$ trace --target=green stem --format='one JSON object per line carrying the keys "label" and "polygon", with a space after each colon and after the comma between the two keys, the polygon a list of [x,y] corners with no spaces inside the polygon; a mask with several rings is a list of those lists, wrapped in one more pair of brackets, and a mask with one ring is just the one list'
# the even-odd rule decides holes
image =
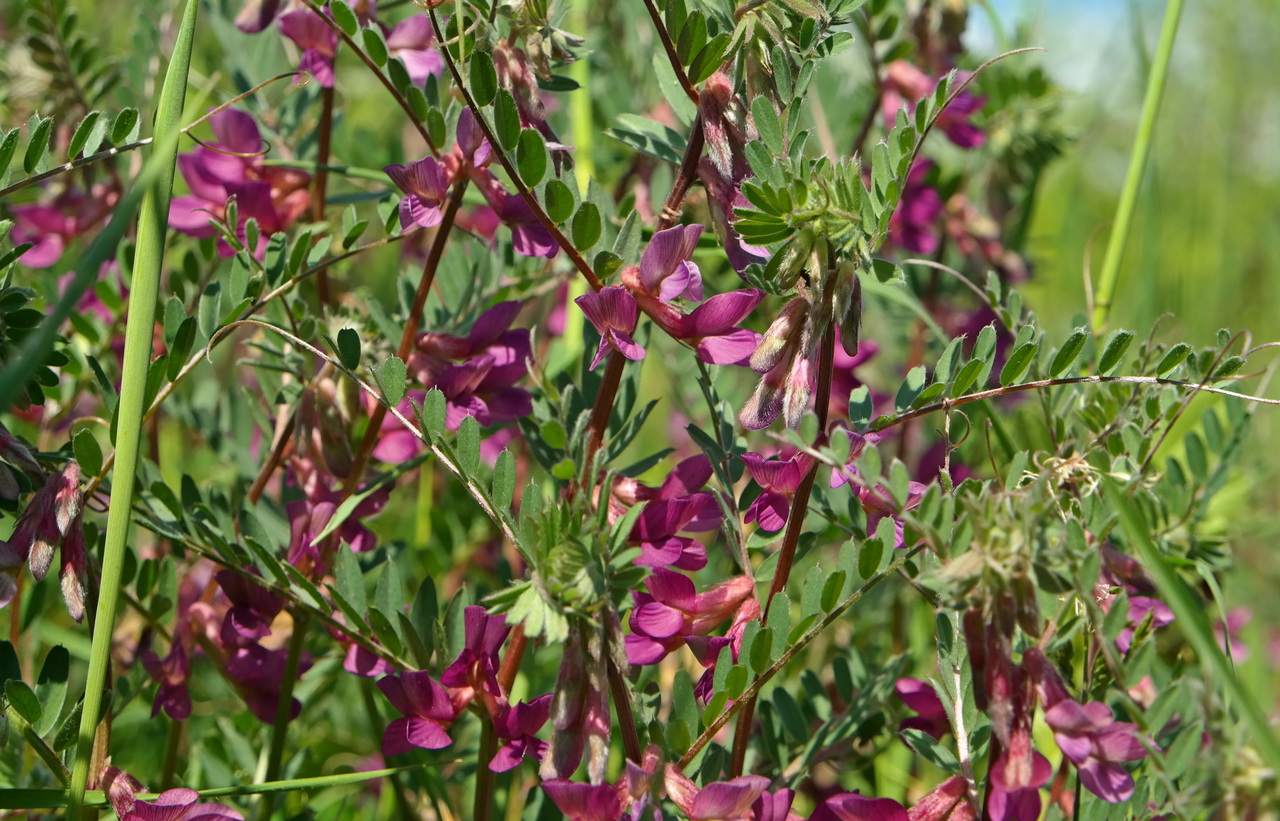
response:
{"label": "green stem", "polygon": [[198,0],[187,0],[174,51],[162,88],[155,123],[155,159],[160,165],[154,185],[146,190],[139,214],[136,259],[132,279],[118,414],[115,479],[112,486],[102,570],[82,716],[72,775],[69,818],[79,818],[89,777],[90,759],[109,666],[112,636],[129,527],[135,477],[137,473],[147,379],[154,329],[154,322],[177,149],[178,124],[184,102],[198,7]]}
{"label": "green stem", "polygon": [[483,705],[480,709],[480,716],[482,725],[475,780],[472,814],[473,821],[490,821],[493,815],[493,804],[495,781],[495,775],[489,765],[497,751],[497,742],[494,725]]}
{"label": "green stem", "polygon": [[1146,169],[1157,115],[1164,89],[1184,0],[1169,0],[1154,63],[1148,81],[1141,118],[1133,146],[1130,162],[1105,255],[1093,309],[1092,324],[1096,334],[1106,326],[1117,285],[1121,260],[1123,256],[1139,188]]}
{"label": "green stem", "polygon": [[175,786],[175,779],[179,747],[180,747],[184,725],[181,721],[169,720],[166,736],[165,750],[162,762],[162,770],[160,780],[160,788],[162,792]]}
{"label": "green stem", "polygon": [[[265,780],[271,782],[278,780],[281,768],[291,715],[294,685],[297,680],[301,654],[310,618],[305,612],[295,615],[293,629],[288,648],[285,668],[273,727]],[[265,821],[271,817],[275,802],[273,793],[264,795],[257,817]]]}
{"label": "green stem", "polygon": [[5,708],[5,714],[10,726],[21,728],[21,735],[46,765],[59,782],[66,785],[70,775],[56,752],[50,748],[43,738],[24,720],[14,707],[8,704]]}

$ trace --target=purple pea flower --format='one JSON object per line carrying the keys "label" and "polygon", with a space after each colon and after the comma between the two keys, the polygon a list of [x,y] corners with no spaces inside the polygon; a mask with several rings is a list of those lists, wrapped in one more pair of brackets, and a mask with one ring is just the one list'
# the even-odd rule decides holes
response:
{"label": "purple pea flower", "polygon": [[[172,198],[169,215],[169,226],[182,233],[199,238],[215,236],[218,232],[209,222],[210,216],[222,220],[229,199],[236,198],[239,223],[235,228],[243,236],[244,224],[250,217],[257,221],[264,237],[284,230],[304,213],[310,205],[309,175],[297,170],[263,165],[259,156],[263,143],[258,126],[249,114],[231,108],[212,115],[209,122],[217,142],[178,156],[177,165],[192,193]],[[220,239],[219,253],[229,257],[233,250]],[[259,249],[249,249],[256,253],[265,253],[265,241]]]}
{"label": "purple pea flower", "polygon": [[[163,792],[152,802],[135,799],[131,789],[110,791],[113,807],[121,821],[243,821],[243,815],[237,811],[219,803],[199,804],[199,792],[188,788],[175,788]],[[111,783],[115,786],[122,780],[116,777]]]}
{"label": "purple pea flower", "polygon": [[543,780],[541,786],[563,814],[568,821],[617,821],[622,813],[623,805],[617,789],[608,783],[594,784],[574,782],[561,778]]}
{"label": "purple pea flower", "polygon": [[762,487],[763,491],[750,505],[744,518],[745,523],[756,522],[762,530],[773,532],[781,530],[788,518],[791,495],[795,493],[813,465],[813,458],[806,453],[799,453],[788,459],[768,459],[757,453],[743,453],[742,458],[753,480]]}
{"label": "purple pea flower", "polygon": [[1166,604],[1153,597],[1145,596],[1132,596],[1128,601],[1127,625],[1116,637],[1117,648],[1123,653],[1128,653],[1137,627],[1149,618],[1151,630],[1171,624],[1175,619],[1173,612]]}
{"label": "purple pea flower", "polygon": [[162,708],[173,721],[182,721],[189,717],[191,710],[191,702],[186,683],[190,670],[188,655],[181,641],[174,640],[168,654],[161,660],[151,649],[140,654],[140,660],[148,675],[160,684],[153,705],[151,717],[157,716]]}
{"label": "purple pea flower", "polygon": [[769,785],[769,779],[762,776],[741,776],[725,782],[712,782],[700,788],[673,765],[668,765],[665,771],[665,782],[668,796],[686,815],[692,821],[747,821],[753,818],[752,806]]}
{"label": "purple pea flower", "polygon": [[631,664],[654,664],[680,646],[687,636],[705,634],[726,620],[754,594],[754,582],[749,576],[739,576],[712,586],[704,593],[698,594],[691,578],[659,566],[645,581],[648,593],[634,592],[635,606],[628,621],[633,633],[625,638],[627,657]]}
{"label": "purple pea flower", "polygon": [[610,349],[617,351],[627,358],[633,360],[643,359],[647,353],[631,336],[635,329],[638,319],[638,307],[636,301],[626,289],[618,286],[610,286],[594,292],[588,292],[575,300],[601,336],[600,345],[589,369],[594,370]]}
{"label": "purple pea flower", "polygon": [[497,678],[499,663],[497,653],[510,631],[502,616],[489,616],[481,606],[467,606],[464,611],[465,631],[464,648],[458,657],[441,675],[441,683],[450,688],[467,688],[496,697],[502,694]]}
{"label": "purple pea flower", "polygon": [[426,672],[407,671],[397,676],[388,676],[378,681],[378,686],[391,703],[404,716],[390,723],[384,732],[382,751],[387,756],[410,751],[415,748],[441,749],[453,743],[446,730],[457,714],[446,689]]}
{"label": "purple pea flower", "polygon": [[676,535],[682,531],[708,531],[718,527],[722,516],[711,492],[700,490],[712,474],[711,461],[704,455],[696,455],[679,463],[666,478],[660,488],[650,488],[633,479],[622,477],[615,481],[611,502],[610,517],[616,519],[623,515],[627,506],[643,501],[648,502],[632,529],[628,541],[641,547],[642,553],[635,563],[644,566],[668,566],[686,570],[698,570],[706,565],[706,548],[699,540]]}
{"label": "purple pea flower", "polygon": [[735,327],[749,315],[764,297],[764,293],[756,289],[743,289],[713,296],[693,310],[683,321],[677,336],[695,347],[699,360],[709,364],[746,364],[760,343],[762,336],[758,332]]}
{"label": "purple pea flower", "polygon": [[[856,793],[841,794],[829,798],[812,813],[808,821],[976,821],[976,816],[967,799],[967,784],[961,776],[953,776],[942,783],[908,810],[896,801],[889,799],[868,798]],[[1035,821],[1032,817],[1021,821]]]}
{"label": "purple pea flower", "polygon": [[31,499],[19,518],[8,541],[0,541],[0,607],[6,606],[17,593],[17,576],[24,561],[28,563],[33,577],[38,581],[43,579],[52,565],[55,549],[60,551],[60,580],[65,602],[69,613],[77,622],[83,620],[87,564],[83,528],[83,495],[80,489],[80,471],[77,463],[70,460],[61,472],[49,474],[43,486]]}
{"label": "purple pea flower", "polygon": [[[265,724],[272,724],[276,722],[281,693],[281,685],[287,668],[287,650],[283,647],[273,650],[254,643],[234,650],[227,659],[225,667],[227,676],[253,715]],[[295,719],[300,715],[302,706],[298,698],[291,698],[289,720]],[[298,669],[299,677],[310,665],[310,658],[304,658]]]}
{"label": "purple pea flower", "polygon": [[[299,65],[299,70],[310,74],[322,88],[334,87],[334,73],[333,66],[338,43],[338,35],[314,12],[304,7],[280,15],[278,22],[281,32],[303,50]],[[301,83],[306,79],[298,76],[294,83]]]}
{"label": "purple pea flower", "polygon": [[443,219],[440,205],[448,194],[449,178],[443,166],[433,157],[429,156],[406,165],[390,164],[383,168],[395,185],[406,194],[399,202],[399,213],[402,230],[414,224],[427,228],[439,225]]}
{"label": "purple pea flower", "polygon": [[906,251],[927,256],[936,253],[940,241],[937,231],[937,223],[945,208],[937,191],[925,184],[925,178],[933,164],[928,161],[920,161],[915,164],[908,174],[900,202],[890,218],[889,237],[893,244]]}
{"label": "purple pea flower", "polygon": [[[324,531],[336,510],[341,494],[332,488],[327,478],[307,459],[296,457],[290,463],[298,482],[304,492],[304,498],[289,503],[285,508],[290,520],[290,543],[287,560],[296,567],[312,567],[322,559],[321,544],[315,540]],[[381,511],[389,499],[389,490],[384,489],[372,494],[360,502],[350,516],[338,527],[337,534],[339,540],[348,544],[353,552],[360,553],[373,549],[376,544],[376,536],[360,521]]]}
{"label": "purple pea flower", "polygon": [[757,799],[753,806],[754,821],[804,821],[803,817],[791,810],[795,794],[793,790],[787,789],[782,789],[773,793],[763,792]]}
{"label": "purple pea flower", "polygon": [[114,185],[97,184],[88,192],[75,188],[70,188],[57,196],[49,205],[32,204],[11,206],[9,210],[14,222],[10,237],[15,245],[30,243],[34,245],[20,256],[21,264],[33,268],[45,268],[54,265],[61,257],[68,243],[103,222],[118,199],[119,193]]}
{"label": "purple pea flower", "polygon": [[1140,760],[1147,756],[1147,749],[1138,738],[1136,727],[1131,723],[1115,721],[1111,709],[1101,702],[1092,702],[1082,705],[1070,699],[1064,699],[1046,710],[1045,721],[1054,732],[1054,739],[1062,753],[1076,766],[1083,786],[1098,797],[1111,803],[1127,801],[1134,792],[1134,781],[1121,762]]}
{"label": "purple pea flower", "polygon": [[642,255],[636,278],[640,290],[647,295],[666,303],[680,297],[700,302],[703,298],[702,278],[698,266],[690,259],[703,230],[701,225],[679,226],[656,232]]}
{"label": "purple pea flower", "polygon": [[443,59],[434,48],[435,40],[429,17],[425,14],[416,14],[403,20],[392,28],[386,35],[386,43],[390,57],[398,57],[403,63],[411,81],[418,86],[422,86],[430,76],[441,76],[444,66]]}
{"label": "purple pea flower", "polygon": [[950,723],[944,707],[934,688],[926,682],[917,679],[904,677],[897,680],[895,684],[895,691],[906,706],[918,714],[903,720],[900,724],[901,729],[919,729],[937,740],[950,730]]}
{"label": "purple pea flower", "polygon": [[494,723],[496,736],[506,741],[488,765],[492,772],[506,772],[516,767],[527,758],[540,762],[548,744],[537,738],[536,734],[549,718],[552,694],[548,693],[533,700],[512,705],[502,704]]}
{"label": "purple pea flower", "polygon": [[367,678],[375,678],[395,673],[395,669],[388,661],[372,652],[360,644],[351,643],[344,658],[343,669],[352,674]]}
{"label": "purple pea flower", "polygon": [[[882,109],[887,122],[892,124],[899,108],[905,105],[909,106],[909,113],[913,113],[915,101],[933,92],[937,82],[919,68],[903,60],[895,60],[887,66],[885,81],[885,92],[882,98]],[[966,91],[957,96],[938,117],[937,126],[957,147],[972,148],[980,146],[985,142],[985,135],[980,129],[968,122],[970,116],[982,108],[986,100]]]}

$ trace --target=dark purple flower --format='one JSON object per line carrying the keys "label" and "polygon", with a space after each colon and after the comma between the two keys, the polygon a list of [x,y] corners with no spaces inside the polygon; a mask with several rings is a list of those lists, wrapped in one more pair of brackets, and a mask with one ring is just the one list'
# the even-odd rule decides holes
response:
{"label": "dark purple flower", "polygon": [[389,164],[383,168],[395,185],[406,194],[399,202],[399,212],[401,227],[405,229],[414,224],[425,228],[439,225],[444,218],[439,207],[448,194],[449,178],[445,170],[435,158],[430,156],[407,165]]}
{"label": "dark purple flower", "polygon": [[799,453],[788,459],[768,459],[756,453],[743,453],[742,458],[753,480],[763,488],[762,492],[749,506],[744,519],[746,523],[756,522],[761,529],[771,532],[779,531],[787,522],[791,498],[813,465],[813,458],[806,453]]}
{"label": "dark purple flower", "polygon": [[791,810],[795,794],[793,790],[787,789],[781,789],[773,793],[763,792],[753,805],[754,821],[803,821],[803,817]]}
{"label": "dark purple flower", "polygon": [[467,606],[464,611],[465,631],[464,648],[458,657],[441,675],[441,683],[450,688],[468,687],[478,691],[483,691],[495,697],[502,694],[497,678],[499,663],[497,653],[510,631],[503,616],[489,616],[481,606]]}
{"label": "dark purple flower", "polygon": [[1131,723],[1115,721],[1111,709],[1101,702],[1090,702],[1083,705],[1065,698],[1045,711],[1045,722],[1054,730],[1054,739],[1064,756],[1076,765],[1082,785],[1098,797],[1113,804],[1126,801],[1133,795],[1134,781],[1121,762],[1140,760],[1147,756],[1147,749],[1139,739],[1136,727]]}
{"label": "dark purple flower", "polygon": [[568,821],[618,821],[622,813],[622,801],[616,788],[607,783],[593,784],[574,782],[564,779],[546,779],[540,784]]}
{"label": "dark purple flower", "polygon": [[35,204],[15,205],[9,208],[13,221],[10,237],[15,245],[30,243],[34,245],[18,259],[23,265],[33,268],[45,268],[54,265],[61,257],[68,243],[103,222],[118,199],[118,190],[113,186],[98,183],[88,192],[72,187],[60,194],[48,205]]}
{"label": "dark purple flower", "polygon": [[[899,108],[907,105],[909,114],[913,114],[916,101],[933,92],[937,82],[919,68],[903,60],[895,60],[887,66],[884,92],[881,105],[887,122],[893,123]],[[972,148],[980,146],[985,142],[985,133],[968,121],[970,116],[982,108],[985,99],[966,91],[958,95],[942,113],[938,115],[937,126],[956,145],[962,148]]]}
{"label": "dark purple flower", "polygon": [[388,756],[410,751],[415,748],[441,749],[453,743],[446,730],[456,716],[448,691],[426,672],[407,671],[397,676],[388,676],[378,681],[378,686],[391,703],[404,716],[389,723],[384,733],[382,752]]}
{"label": "dark purple flower", "polygon": [[500,221],[508,226],[512,232],[513,250],[526,257],[554,257],[559,250],[559,246],[552,235],[542,223],[521,194],[509,194],[501,183],[486,170],[476,169],[469,174]]}
{"label": "dark purple flower", "polygon": [[[255,643],[235,649],[226,660],[226,674],[253,715],[264,723],[275,724],[281,695],[281,687],[287,667],[287,648],[272,650]],[[289,719],[296,719],[301,711],[301,702],[296,697],[291,699]],[[300,664],[298,672],[299,677],[310,666],[309,658]]]}
{"label": "dark purple flower", "polygon": [[121,813],[118,806],[117,811],[120,821],[233,821],[243,821],[243,817],[238,811],[218,803],[199,804],[199,792],[186,788],[175,788],[163,792],[152,802],[136,800],[129,796],[128,809]]}
{"label": "dark purple flower", "polygon": [[618,286],[610,286],[597,291],[590,291],[574,300],[602,337],[590,368],[594,370],[610,349],[617,351],[627,358],[633,360],[644,359],[646,352],[630,335],[635,329],[638,318],[638,307],[635,300],[626,289]]}
{"label": "dark purple flower", "polygon": [[237,28],[246,33],[257,33],[266,29],[275,19],[282,0],[246,0],[234,21]]}
{"label": "dark purple flower", "polygon": [[722,515],[711,492],[700,490],[712,474],[710,462],[704,454],[681,461],[670,473],[659,488],[650,488],[630,478],[622,477],[616,480],[611,498],[610,517],[615,519],[623,515],[627,507],[643,501],[648,503],[632,528],[628,541],[641,547],[642,553],[635,563],[644,566],[668,566],[686,570],[698,570],[706,565],[706,548],[699,540],[676,535],[682,531],[708,531],[719,526]]}
{"label": "dark purple flower", "polygon": [[[304,213],[310,205],[309,175],[301,171],[263,164],[259,155],[264,146],[258,128],[251,115],[228,108],[213,115],[209,120],[217,142],[178,156],[177,165],[192,193],[172,198],[169,215],[169,225],[179,232],[198,238],[215,236],[217,231],[209,222],[210,218],[223,219],[228,199],[236,198],[238,221],[235,231],[243,238],[245,222],[251,217],[257,221],[263,238],[284,230]],[[231,256],[232,248],[220,239],[219,249],[222,256]],[[258,249],[249,249],[256,254],[265,253],[265,240]]]}
{"label": "dark purple flower", "polygon": [[665,303],[680,297],[700,302],[703,297],[702,279],[698,266],[690,259],[703,230],[701,225],[679,226],[656,232],[642,254],[637,279],[642,292]]}
{"label": "dark purple flower", "polygon": [[754,331],[737,327],[755,308],[764,297],[764,293],[756,289],[743,289],[713,296],[685,317],[677,336],[695,347],[699,359],[709,364],[746,364],[760,343],[762,336]]}
{"label": "dark purple flower", "polygon": [[950,730],[950,722],[944,706],[933,687],[927,683],[917,679],[904,677],[897,680],[895,684],[895,691],[907,707],[916,712],[916,716],[904,719],[900,724],[900,729],[919,729],[937,740]]}
{"label": "dark purple flower", "polygon": [[692,821],[747,821],[753,817],[752,807],[760,796],[769,785],[769,779],[762,776],[741,776],[725,782],[712,782],[700,788],[673,765],[668,765],[665,772],[665,780],[668,796],[686,815]]}
{"label": "dark purple flower", "polygon": [[190,670],[188,657],[182,642],[175,640],[171,645],[169,653],[162,660],[151,650],[144,651],[139,658],[148,675],[160,684],[151,713],[152,719],[163,709],[173,721],[181,721],[189,717],[191,710],[191,702],[186,683]]}
{"label": "dark purple flower", "polygon": [[698,594],[692,580],[682,574],[659,566],[644,582],[649,593],[634,593],[636,605],[628,620],[633,633],[625,638],[628,660],[633,664],[653,664],[682,644],[687,636],[705,634],[730,617],[754,592],[754,582],[749,576],[739,576],[712,586],[704,593]]}
{"label": "dark purple flower", "polygon": [[344,658],[343,669],[353,674],[367,678],[374,678],[395,673],[395,668],[388,661],[358,643],[351,643]]}
{"label": "dark purple flower", "polygon": [[386,35],[386,43],[390,57],[398,57],[403,63],[411,81],[416,85],[422,86],[430,76],[441,76],[444,66],[443,59],[434,47],[435,41],[429,16],[425,14],[417,14],[409,17],[394,26]]}
{"label": "dark purple flower", "polygon": [[854,793],[840,795],[827,799],[824,806],[838,821],[910,821],[907,811],[895,800],[884,798],[870,798]]}
{"label": "dark purple flower", "polygon": [[1134,596],[1129,599],[1126,627],[1116,636],[1116,647],[1123,653],[1128,653],[1137,627],[1150,619],[1150,629],[1154,630],[1172,623],[1175,619],[1173,612],[1166,604],[1152,597],[1146,596]]}
{"label": "dark purple flower", "polygon": [[[338,43],[338,35],[314,12],[304,7],[280,15],[278,22],[281,32],[303,50],[299,65],[299,70],[310,74],[322,88],[334,87],[334,74],[333,65]],[[305,77],[295,78],[295,83],[302,83]]]}
{"label": "dark purple flower", "polygon": [[890,241],[899,248],[914,254],[931,255],[936,252],[940,241],[937,233],[938,220],[945,208],[937,191],[924,182],[932,163],[923,160],[917,162],[909,172],[899,203],[890,218]]}
{"label": "dark purple flower", "polygon": [[494,772],[506,772],[514,768],[527,758],[540,762],[548,744],[535,736],[548,719],[553,695],[549,693],[532,700],[512,705],[502,704],[494,723],[495,735],[505,741],[488,766]]}
{"label": "dark purple flower", "polygon": [[[304,498],[289,503],[285,508],[290,520],[290,543],[287,560],[296,567],[300,565],[312,566],[321,559],[321,542],[316,539],[325,530],[337,509],[341,496],[339,491],[332,489],[330,481],[308,459],[294,458],[290,463],[299,484],[304,492]],[[362,523],[363,519],[377,514],[384,508],[389,498],[389,490],[385,488],[364,498],[336,530],[338,540],[349,545],[353,552],[366,552],[376,546],[376,536]]]}

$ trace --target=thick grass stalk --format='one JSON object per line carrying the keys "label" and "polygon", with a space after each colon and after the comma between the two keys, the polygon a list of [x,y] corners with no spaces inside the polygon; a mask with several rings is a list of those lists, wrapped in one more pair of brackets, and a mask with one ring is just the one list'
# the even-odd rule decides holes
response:
{"label": "thick grass stalk", "polygon": [[1166,10],[1156,56],[1149,75],[1141,118],[1134,142],[1127,174],[1119,201],[1096,292],[1092,318],[1093,332],[1098,333],[1106,326],[1119,277],[1119,268],[1123,256],[1140,186],[1149,157],[1156,119],[1164,89],[1183,4],[1182,0],[1169,0]]}
{"label": "thick grass stalk", "polygon": [[154,320],[177,150],[176,136],[184,103],[198,6],[197,0],[187,0],[174,50],[161,92],[155,122],[155,161],[161,165],[153,184],[146,190],[139,214],[137,247],[132,278],[118,414],[115,469],[106,532],[106,540],[80,730],[72,774],[69,817],[78,818],[90,774],[90,755],[101,709],[118,598],[142,434],[147,377],[152,347]]}

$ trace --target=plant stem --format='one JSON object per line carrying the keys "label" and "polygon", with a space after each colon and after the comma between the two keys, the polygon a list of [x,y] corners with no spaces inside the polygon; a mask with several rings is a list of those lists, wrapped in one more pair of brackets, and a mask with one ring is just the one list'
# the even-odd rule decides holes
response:
{"label": "plant stem", "polygon": [[[327,167],[330,157],[334,96],[334,88],[325,86],[321,93],[321,111],[317,139],[317,169],[313,180],[314,186],[311,203],[311,218],[313,222],[322,222],[324,218],[328,174]],[[317,273],[317,288],[320,301],[323,307],[331,304],[332,299],[327,270],[322,270]]]}
{"label": "plant stem", "polygon": [[[305,612],[299,613],[295,612],[293,630],[288,647],[285,667],[273,727],[265,780],[269,782],[278,780],[280,773],[286,740],[291,719],[294,686],[298,677],[299,664],[306,633],[309,623],[309,617]],[[258,817],[264,821],[269,819],[274,809],[274,794],[266,794],[259,807]]]}
{"label": "plant stem", "polygon": [[415,116],[408,102],[386,75],[381,70],[368,54],[364,52],[346,32],[312,0],[301,1],[354,52],[382,84],[408,116],[409,120],[426,143],[432,155],[438,157],[439,151],[426,128]]}
{"label": "plant stem", "polygon": [[584,463],[583,485],[586,486],[591,476],[593,462],[600,447],[611,415],[624,367],[627,360],[621,353],[613,349],[607,357],[606,370],[596,396],[589,421],[588,441]]}
{"label": "plant stem", "polygon": [[1127,174],[1117,208],[1113,229],[1109,239],[1098,286],[1092,319],[1093,331],[1097,334],[1106,326],[1118,282],[1120,265],[1125,248],[1139,188],[1147,165],[1157,116],[1166,81],[1184,0],[1169,0],[1153,66],[1149,77],[1139,126],[1134,142]]}
{"label": "plant stem", "polygon": [[162,791],[172,788],[174,784],[177,765],[178,751],[181,744],[184,722],[176,721],[169,719],[166,734],[165,749],[162,761],[162,769],[160,779],[160,790]]}
{"label": "plant stem", "polygon": [[[461,205],[468,183],[466,177],[455,182],[452,194],[447,204],[423,270],[397,350],[397,357],[406,362],[414,346],[419,328],[423,309],[438,270],[440,261],[458,210]],[[381,425],[387,413],[386,407],[380,402],[374,409],[347,478],[343,485],[339,505],[353,495],[359,485],[372,451],[381,433]],[[329,554],[338,541],[336,532],[325,548]]]}
{"label": "plant stem", "polygon": [[644,0],[645,6],[653,23],[654,28],[662,44],[668,60],[679,83],[686,94],[696,106],[699,102],[699,94],[690,81],[678,56],[674,45],[666,28],[661,15],[652,0]]}
{"label": "plant stem", "polygon": [[112,490],[90,660],[73,769],[68,818],[79,818],[90,776],[90,761],[109,667],[113,631],[130,522],[135,477],[137,472],[155,315],[176,158],[178,122],[184,104],[198,5],[197,0],[187,0],[173,54],[163,85],[155,121],[156,160],[160,165],[154,184],[145,192],[139,215],[137,249],[129,299],[131,321],[126,326],[116,444],[116,470]]}
{"label": "plant stem", "polygon": [[488,821],[492,818],[495,776],[489,765],[493,759],[497,748],[495,729],[486,708],[482,706],[480,710],[481,730],[476,770],[472,814],[473,821]]}

